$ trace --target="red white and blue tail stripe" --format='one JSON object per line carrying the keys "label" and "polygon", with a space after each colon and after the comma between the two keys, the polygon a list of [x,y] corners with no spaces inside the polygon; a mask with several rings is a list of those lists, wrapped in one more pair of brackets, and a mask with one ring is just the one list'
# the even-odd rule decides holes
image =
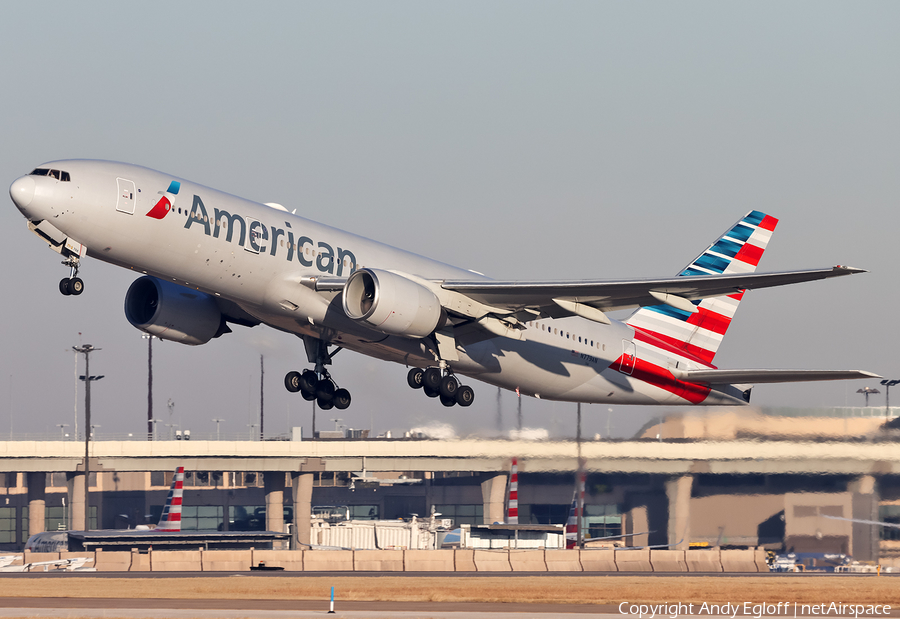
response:
{"label": "red white and blue tail stripe", "polygon": [[[731,295],[691,301],[699,311],[692,313],[666,305],[647,306],[636,311],[627,322],[635,331],[635,339],[669,356],[674,353],[699,364],[710,366],[740,302],[743,291]],[[735,224],[684,269],[679,276],[742,273],[754,272],[779,220],[758,211],[752,211]]]}
{"label": "red white and blue tail stripe", "polygon": [[506,524],[518,524],[518,475],[517,458],[513,458],[511,464],[511,473],[510,477],[508,501]]}
{"label": "red white and blue tail stripe", "polygon": [[184,467],[178,467],[173,478],[172,484],[159,522],[156,531],[165,532],[176,532],[181,531],[182,501],[183,491]]}

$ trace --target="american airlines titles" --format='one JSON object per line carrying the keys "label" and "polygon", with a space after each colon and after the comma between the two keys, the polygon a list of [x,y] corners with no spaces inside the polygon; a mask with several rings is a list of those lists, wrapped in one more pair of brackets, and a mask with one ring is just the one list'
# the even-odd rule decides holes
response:
{"label": "american airlines titles", "polygon": [[322,242],[317,243],[307,236],[299,236],[295,239],[290,223],[285,222],[286,230],[273,226],[269,227],[256,220],[248,218],[249,224],[239,215],[215,208],[213,216],[209,216],[205,206],[198,195],[194,195],[192,208],[184,227],[189,230],[195,224],[203,227],[205,235],[218,238],[225,227],[225,242],[232,242],[237,231],[237,244],[255,253],[268,253],[275,256],[279,246],[286,247],[286,260],[291,261],[295,258],[302,266],[309,267],[315,266],[319,272],[339,276],[351,274],[357,267],[357,262],[353,253],[340,247],[336,250],[326,243]]}

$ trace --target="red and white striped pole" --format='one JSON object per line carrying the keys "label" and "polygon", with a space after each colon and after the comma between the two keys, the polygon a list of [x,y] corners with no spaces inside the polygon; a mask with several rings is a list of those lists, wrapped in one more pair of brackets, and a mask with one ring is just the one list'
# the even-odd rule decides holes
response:
{"label": "red and white striped pole", "polygon": [[512,458],[508,500],[507,517],[507,524],[518,524],[518,477],[517,458]]}

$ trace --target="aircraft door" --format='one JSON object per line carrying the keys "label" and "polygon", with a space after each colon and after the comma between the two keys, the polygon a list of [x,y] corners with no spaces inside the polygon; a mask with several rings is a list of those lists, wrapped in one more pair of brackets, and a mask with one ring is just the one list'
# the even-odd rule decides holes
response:
{"label": "aircraft door", "polygon": [[631,375],[634,369],[636,357],[636,351],[634,342],[631,340],[623,340],[623,352],[620,361],[620,366],[619,371],[627,375]]}
{"label": "aircraft door", "polygon": [[118,193],[117,203],[116,207],[117,211],[129,214],[133,214],[135,209],[135,184],[133,181],[117,177]]}

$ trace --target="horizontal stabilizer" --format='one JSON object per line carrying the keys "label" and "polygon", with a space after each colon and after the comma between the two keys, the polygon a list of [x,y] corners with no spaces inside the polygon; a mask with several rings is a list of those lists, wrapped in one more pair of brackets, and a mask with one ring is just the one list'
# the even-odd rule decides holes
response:
{"label": "horizontal stabilizer", "polygon": [[716,384],[749,384],[803,382],[856,379],[867,379],[882,378],[878,375],[870,372],[858,370],[791,370],[769,369],[717,370],[685,370],[670,370],[676,378],[686,382]]}

